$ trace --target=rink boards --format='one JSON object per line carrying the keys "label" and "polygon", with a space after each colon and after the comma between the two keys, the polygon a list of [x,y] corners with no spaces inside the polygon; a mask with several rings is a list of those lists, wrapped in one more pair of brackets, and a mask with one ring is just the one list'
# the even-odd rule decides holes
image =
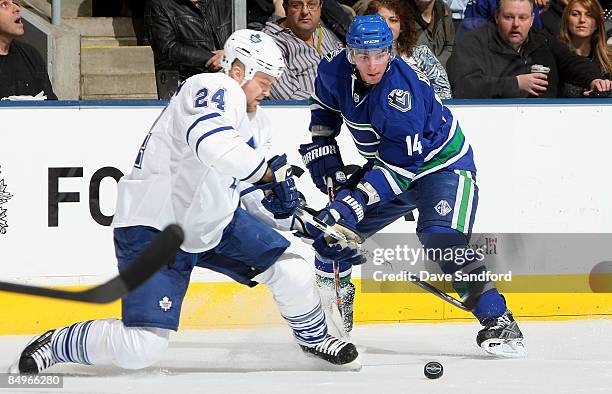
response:
{"label": "rink boards", "polygon": [[[157,103],[67,102],[41,106],[0,104],[0,279],[63,287],[84,286],[101,282],[117,273],[109,226],[115,205],[116,180],[130,169],[149,127],[162,109]],[[500,233],[612,233],[612,185],[607,181],[612,162],[609,147],[612,140],[612,101],[582,102],[539,101],[536,105],[506,100],[493,102],[449,102],[475,152],[481,197],[474,231]],[[515,267],[513,283],[500,283],[513,310],[518,316],[551,319],[612,315],[612,293],[592,293],[588,275],[596,262],[612,260],[612,250],[609,256],[599,253],[595,262],[591,257],[536,263]],[[220,275],[200,270],[194,273],[182,315],[182,328],[197,328],[268,325],[280,322],[266,288],[248,289],[227,281]],[[470,318],[465,313],[449,307],[430,295],[408,291],[412,285],[397,283],[380,289],[391,293],[370,292],[357,294],[356,321],[361,323],[407,321],[450,321]],[[121,315],[119,303],[102,306],[90,306],[1,293],[0,334],[33,332],[78,320]],[[306,105],[267,105],[265,109],[273,125],[275,151],[288,153],[290,163],[301,164],[296,147],[308,140],[309,113]],[[306,174],[297,182],[311,206],[321,207],[327,198],[316,191]],[[346,130],[339,137],[345,163],[362,163]],[[388,231],[397,234],[414,232],[415,222],[398,221]]]}

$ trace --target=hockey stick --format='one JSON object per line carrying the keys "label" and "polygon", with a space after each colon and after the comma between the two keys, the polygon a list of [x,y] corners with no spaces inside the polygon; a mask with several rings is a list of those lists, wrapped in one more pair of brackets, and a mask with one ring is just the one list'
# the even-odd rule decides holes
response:
{"label": "hockey stick", "polygon": [[[458,308],[469,312],[473,311],[475,307],[482,290],[483,284],[479,285],[475,290],[468,294],[464,301],[459,300],[438,289],[438,288],[410,273],[408,276],[409,282],[421,288]],[[345,236],[328,225],[318,220],[303,209],[298,208],[296,211],[297,216],[303,221],[312,225],[329,237],[337,240],[342,245],[348,245],[351,247],[361,249],[361,245],[347,240]],[[383,260],[383,264],[390,264]],[[362,253],[368,253],[364,251]]]}
{"label": "hockey stick", "polygon": [[165,264],[171,262],[183,241],[184,237],[183,230],[177,225],[173,224],[166,227],[136,258],[131,265],[117,276],[103,284],[86,290],[73,292],[41,287],[4,282],[0,282],[0,291],[32,295],[60,299],[100,304],[108,303],[122,297],[141,285],[154,274]]}
{"label": "hockey stick", "polygon": [[[344,322],[343,304],[341,290],[339,268],[339,263],[337,260],[333,260],[332,263],[334,278],[334,285],[336,297],[336,302],[339,313],[342,320]],[[335,191],[333,182],[333,178],[328,176],[326,179],[327,192],[330,204],[335,200]]]}

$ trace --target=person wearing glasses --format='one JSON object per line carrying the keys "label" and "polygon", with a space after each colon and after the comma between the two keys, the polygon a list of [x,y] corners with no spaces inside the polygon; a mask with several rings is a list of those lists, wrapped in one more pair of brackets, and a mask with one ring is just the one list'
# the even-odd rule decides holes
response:
{"label": "person wearing glasses", "polygon": [[314,82],[316,75],[316,69],[319,62],[325,55],[337,49],[342,48],[342,43],[334,33],[322,24],[321,19],[322,0],[283,0],[283,7],[286,17],[282,18],[275,22],[267,22],[262,31],[270,35],[280,48],[288,68],[272,87],[270,94],[270,99],[283,100],[301,100],[308,99],[314,88]]}
{"label": "person wearing glasses", "polygon": [[54,100],[58,99],[52,88],[45,61],[35,48],[23,42],[15,39],[23,36],[25,32],[18,2],[10,0],[0,0],[0,98],[12,98],[17,99],[29,96]]}

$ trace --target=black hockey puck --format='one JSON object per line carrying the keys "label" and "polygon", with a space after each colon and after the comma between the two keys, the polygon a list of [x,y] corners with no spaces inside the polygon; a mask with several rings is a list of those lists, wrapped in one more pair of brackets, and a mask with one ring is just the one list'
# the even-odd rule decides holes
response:
{"label": "black hockey puck", "polygon": [[424,371],[425,376],[430,379],[436,379],[442,376],[443,374],[443,365],[438,362],[429,362],[425,364]]}

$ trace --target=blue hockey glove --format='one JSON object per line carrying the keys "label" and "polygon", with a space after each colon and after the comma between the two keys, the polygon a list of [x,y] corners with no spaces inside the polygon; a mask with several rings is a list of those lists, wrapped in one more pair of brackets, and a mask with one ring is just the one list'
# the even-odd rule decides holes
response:
{"label": "blue hockey glove", "polygon": [[314,237],[314,241],[312,245],[318,255],[324,258],[354,265],[363,264],[366,260],[364,255],[358,245],[363,241],[362,237],[358,234],[355,228],[350,226],[347,222],[342,219],[336,221],[331,212],[326,209],[319,214],[316,219],[331,226],[337,232],[341,234],[347,239],[348,243],[343,243],[325,234],[317,228],[306,222],[306,230]]}
{"label": "blue hockey glove", "polygon": [[284,154],[279,156],[275,156],[269,160],[268,165],[273,173],[274,177],[274,181],[258,186],[262,189],[270,191],[262,201],[262,205],[274,215],[275,219],[284,219],[292,216],[295,210],[300,204],[299,193],[297,190],[292,174],[292,170],[291,166],[287,165],[287,156]]}
{"label": "blue hockey glove", "polygon": [[340,191],[335,201],[333,202],[316,217],[317,220],[331,226],[335,230],[343,235],[349,243],[345,244],[329,237],[316,227],[308,223],[305,223],[306,230],[313,236],[314,240],[313,246],[316,252],[325,258],[338,261],[350,262],[354,265],[363,264],[366,256],[362,256],[360,248],[355,245],[363,242],[362,237],[357,233],[356,228],[357,223],[363,218],[365,205],[363,194],[359,191],[350,191],[345,189]]}
{"label": "blue hockey glove", "polygon": [[358,222],[362,220],[365,214],[366,200],[364,193],[359,190],[355,190],[342,189],[338,193],[334,201],[330,203],[326,209],[338,220],[342,220],[347,227],[351,228],[355,228]]}
{"label": "blue hockey glove", "polygon": [[326,181],[327,177],[332,177],[335,183],[340,185],[346,182],[346,176],[342,170],[344,166],[342,160],[340,153],[339,148],[334,139],[323,137],[314,137],[312,143],[300,145],[299,152],[305,165],[309,171],[312,179],[316,187],[323,193],[327,193],[327,188]]}

